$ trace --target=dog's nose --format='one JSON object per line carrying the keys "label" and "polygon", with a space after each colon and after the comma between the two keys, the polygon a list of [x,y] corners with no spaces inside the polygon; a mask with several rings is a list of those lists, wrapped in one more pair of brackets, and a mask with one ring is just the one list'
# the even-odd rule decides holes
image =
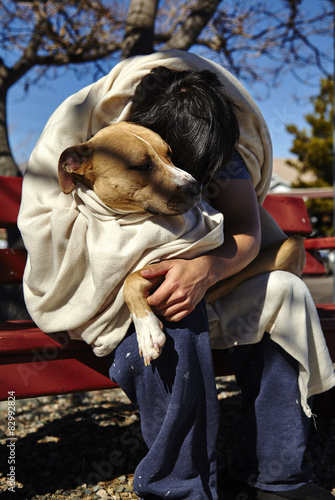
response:
{"label": "dog's nose", "polygon": [[189,195],[193,196],[197,196],[201,191],[203,186],[202,183],[194,179],[188,185],[186,190]]}

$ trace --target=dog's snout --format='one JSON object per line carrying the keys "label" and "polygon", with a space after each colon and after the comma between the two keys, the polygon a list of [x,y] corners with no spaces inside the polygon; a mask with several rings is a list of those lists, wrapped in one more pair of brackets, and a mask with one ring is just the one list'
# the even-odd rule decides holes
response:
{"label": "dog's snout", "polygon": [[201,192],[202,188],[202,183],[194,179],[194,180],[190,182],[186,189],[187,193],[192,196],[196,196]]}
{"label": "dog's snout", "polygon": [[175,168],[176,175],[175,179],[177,183],[178,191],[181,190],[183,193],[191,198],[195,198],[200,196],[203,186],[201,182],[196,179],[189,173],[176,167]]}

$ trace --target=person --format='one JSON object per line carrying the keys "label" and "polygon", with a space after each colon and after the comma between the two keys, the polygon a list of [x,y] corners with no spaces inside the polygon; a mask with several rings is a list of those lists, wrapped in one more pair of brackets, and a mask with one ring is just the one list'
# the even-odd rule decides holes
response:
{"label": "person", "polygon": [[[96,353],[106,357],[110,365],[110,375],[139,407],[142,433],[149,450],[134,473],[134,490],[140,498],[217,499],[216,456],[215,448],[219,417],[211,348],[225,349],[232,361],[242,393],[242,416],[238,426],[232,472],[238,488],[236,497],[278,500],[283,498],[319,500],[332,499],[331,493],[317,486],[303,458],[311,415],[310,397],[335,385],[335,376],[312,299],[303,282],[288,272],[277,271],[252,278],[222,299],[206,305],[202,296],[212,284],[237,272],[245,266],[270,242],[283,237],[281,230],[261,208],[271,177],[271,143],[264,119],[248,93],[232,75],[219,66],[196,55],[177,51],[168,51],[124,60],[104,78],[69,98],[51,117],[31,157],[23,185],[23,200],[18,222],[29,254],[24,282],[26,302],[33,319],[48,332],[63,328],[91,343]],[[162,274],[165,282],[147,299],[164,323],[167,339],[161,356],[146,368],[138,354],[136,334],[128,318],[119,315],[113,323],[110,318],[118,295],[110,275],[117,270],[109,246],[101,239],[115,229],[115,220],[91,193],[79,185],[71,197],[59,192],[56,174],[58,157],[65,147],[87,139],[108,123],[130,120],[158,131],[171,147],[176,165],[186,169],[205,183],[204,194],[210,204],[224,215],[224,243],[217,248],[193,257],[160,259],[144,275],[149,279]],[[132,222],[128,215],[127,228]]]}

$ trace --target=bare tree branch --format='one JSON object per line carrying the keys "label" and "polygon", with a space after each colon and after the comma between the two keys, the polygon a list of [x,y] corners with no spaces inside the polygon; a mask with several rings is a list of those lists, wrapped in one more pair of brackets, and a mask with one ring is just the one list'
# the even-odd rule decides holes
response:
{"label": "bare tree branch", "polygon": [[220,4],[220,0],[198,0],[191,8],[188,16],[177,31],[170,38],[164,46],[163,49],[176,49],[187,50],[196,43],[198,37],[213,15]]}

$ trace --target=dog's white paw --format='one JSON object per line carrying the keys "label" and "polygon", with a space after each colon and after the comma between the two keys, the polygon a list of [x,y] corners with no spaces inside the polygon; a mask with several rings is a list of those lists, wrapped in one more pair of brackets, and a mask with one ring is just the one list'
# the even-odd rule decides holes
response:
{"label": "dog's white paw", "polygon": [[134,313],[132,317],[135,327],[139,349],[140,356],[143,356],[145,366],[149,365],[151,361],[159,357],[166,340],[165,335],[162,330],[162,324],[156,316],[152,312],[148,312],[145,317],[138,318]]}

